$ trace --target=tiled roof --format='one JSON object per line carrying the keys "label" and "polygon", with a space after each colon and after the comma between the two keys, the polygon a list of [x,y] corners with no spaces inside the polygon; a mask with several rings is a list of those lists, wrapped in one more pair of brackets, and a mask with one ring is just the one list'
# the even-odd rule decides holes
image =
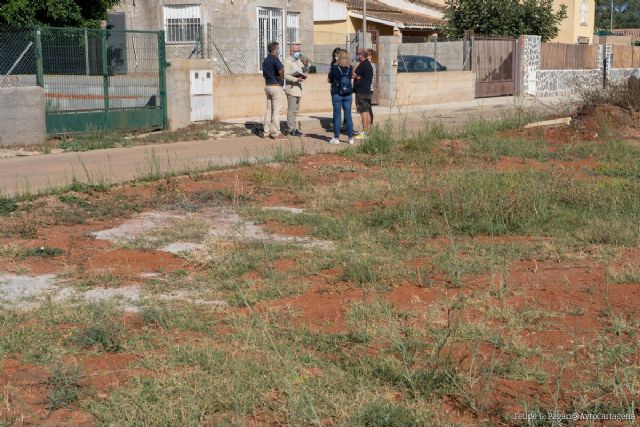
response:
{"label": "tiled roof", "polygon": [[[395,12],[400,11],[395,8],[374,0],[367,0],[367,11],[371,11],[386,12]],[[363,10],[363,0],[343,0],[342,2],[347,4],[347,9],[354,11],[359,11]]]}
{"label": "tiled roof", "polygon": [[[409,27],[428,28],[434,28],[442,22],[435,18],[425,15],[405,11],[382,3],[374,0],[367,0],[367,16],[387,21],[397,22]],[[348,10],[360,14],[363,12],[363,0],[343,0],[342,2],[347,4]]]}
{"label": "tiled roof", "polygon": [[367,12],[367,15],[375,18],[402,23],[405,27],[428,28],[435,28],[442,22],[437,19],[418,14],[403,12]]}
{"label": "tiled roof", "polygon": [[446,7],[445,6],[445,5],[434,1],[426,0],[408,0],[408,1],[417,5],[418,5],[426,7],[440,11],[444,11]]}

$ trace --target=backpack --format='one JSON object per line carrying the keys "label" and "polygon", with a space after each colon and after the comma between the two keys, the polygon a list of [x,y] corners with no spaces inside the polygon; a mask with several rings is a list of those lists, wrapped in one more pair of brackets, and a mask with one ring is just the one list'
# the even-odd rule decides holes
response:
{"label": "backpack", "polygon": [[342,69],[338,66],[341,73],[341,77],[339,82],[337,82],[338,94],[341,96],[350,96],[353,92],[352,80],[350,75],[351,73],[351,69],[350,67],[346,74],[342,72]]}

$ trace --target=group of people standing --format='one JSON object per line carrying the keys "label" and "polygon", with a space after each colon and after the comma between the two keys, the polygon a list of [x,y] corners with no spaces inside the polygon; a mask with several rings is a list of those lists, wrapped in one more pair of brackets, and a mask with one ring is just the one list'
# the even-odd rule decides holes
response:
{"label": "group of people standing", "polygon": [[[375,73],[375,66],[371,61],[372,50],[360,49],[356,54],[357,67],[352,66],[347,50],[337,47],[333,52],[331,67],[328,74],[333,111],[333,137],[330,141],[331,144],[340,144],[341,123],[345,126],[349,144],[354,144],[356,139],[366,138],[373,121],[372,101]],[[262,66],[267,103],[264,121],[264,132],[263,137],[279,140],[287,139],[280,130],[280,113],[286,96],[288,110],[287,114],[288,136],[303,136],[297,127],[297,115],[300,109],[300,104],[303,91],[303,84],[309,70],[309,61],[302,57],[299,44],[291,45],[289,54],[283,63],[279,60],[280,50],[279,43],[273,42],[268,45],[268,55],[264,60]],[[357,112],[361,115],[362,131],[355,135],[351,111],[354,93]]]}

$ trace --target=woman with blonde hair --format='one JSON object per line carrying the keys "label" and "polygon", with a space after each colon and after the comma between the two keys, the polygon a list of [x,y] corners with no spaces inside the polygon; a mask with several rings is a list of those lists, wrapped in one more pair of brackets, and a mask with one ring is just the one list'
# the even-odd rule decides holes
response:
{"label": "woman with blonde hair", "polygon": [[353,69],[350,64],[348,52],[344,49],[340,49],[337,54],[337,61],[331,68],[329,74],[328,79],[331,84],[331,89],[333,112],[333,130],[334,136],[329,143],[334,144],[339,144],[341,117],[342,110],[344,112],[345,122],[347,129],[349,144],[354,144],[353,133],[353,125],[351,113],[353,86],[352,82],[353,78]]}

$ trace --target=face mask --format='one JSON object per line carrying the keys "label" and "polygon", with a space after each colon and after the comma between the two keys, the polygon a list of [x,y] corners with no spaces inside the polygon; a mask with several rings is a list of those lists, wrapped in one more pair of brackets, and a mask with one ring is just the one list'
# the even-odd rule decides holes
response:
{"label": "face mask", "polygon": [[297,60],[298,59],[300,59],[301,55],[301,53],[300,52],[296,52],[293,54],[293,58]]}

